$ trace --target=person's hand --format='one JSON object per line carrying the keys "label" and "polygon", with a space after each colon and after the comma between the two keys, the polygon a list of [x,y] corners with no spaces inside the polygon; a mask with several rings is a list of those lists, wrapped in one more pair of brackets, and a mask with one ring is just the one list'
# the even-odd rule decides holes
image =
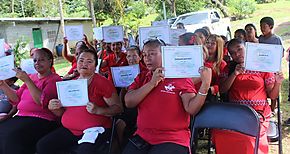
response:
{"label": "person's hand", "polygon": [[86,108],[89,113],[94,114],[98,114],[98,106],[95,104],[91,102],[88,102]]}
{"label": "person's hand", "polygon": [[157,68],[153,73],[152,79],[150,81],[151,84],[154,85],[155,88],[158,84],[160,82],[164,80],[164,74],[161,72],[165,69],[161,68]]}
{"label": "person's hand", "polygon": [[83,35],[83,40],[87,45],[89,43],[88,40],[87,36],[84,34]]}
{"label": "person's hand", "polygon": [[16,77],[21,80],[25,83],[29,80],[30,80],[30,79],[27,73],[26,72],[19,69],[15,69],[17,68],[14,69],[12,70],[16,72]]}
{"label": "person's hand", "polygon": [[281,84],[283,82],[284,78],[283,73],[281,72],[276,72],[275,75],[275,82],[279,84]]}
{"label": "person's hand", "polygon": [[94,39],[93,38],[93,42],[95,46],[98,44],[98,40]]}
{"label": "person's hand", "polygon": [[64,37],[63,39],[63,43],[66,44],[68,43],[68,41],[67,37]]}
{"label": "person's hand", "polygon": [[49,101],[48,108],[50,110],[57,110],[61,108],[62,108],[62,104],[61,104],[60,100],[56,99],[53,99]]}
{"label": "person's hand", "polygon": [[245,68],[243,64],[237,64],[235,68],[234,74],[236,75],[236,76],[245,72]]}
{"label": "person's hand", "polygon": [[74,70],[72,76],[73,74],[73,78],[76,77],[78,77],[80,75],[77,69]]}
{"label": "person's hand", "polygon": [[208,83],[206,84],[210,85],[212,76],[212,70],[210,68],[202,66],[202,67],[199,68],[199,72],[201,76],[200,76],[202,83]]}

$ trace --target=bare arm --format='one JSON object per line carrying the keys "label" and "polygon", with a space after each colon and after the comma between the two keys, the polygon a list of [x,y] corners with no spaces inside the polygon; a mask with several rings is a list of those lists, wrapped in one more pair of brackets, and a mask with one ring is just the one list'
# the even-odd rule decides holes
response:
{"label": "bare arm", "polygon": [[137,106],[151,91],[154,88],[158,85],[158,83],[164,80],[164,75],[162,73],[163,68],[157,68],[154,72],[151,80],[147,83],[138,89],[134,90],[129,90],[125,96],[125,103],[128,108],[133,108]]}
{"label": "bare arm", "polygon": [[116,115],[122,112],[123,111],[123,107],[121,103],[117,94],[118,93],[113,93],[111,97],[109,98],[104,98],[105,101],[108,106],[106,107],[101,107],[96,105],[96,104],[89,102],[86,107],[88,112],[92,114],[97,114],[99,115],[110,116],[108,117]]}
{"label": "bare arm", "polygon": [[26,73],[26,72],[16,69],[13,70],[16,72],[16,77],[21,80],[26,84],[29,91],[33,99],[36,104],[41,105],[41,95],[42,91],[38,88],[36,86],[30,78]]}
{"label": "bare arm", "polygon": [[67,61],[72,62],[74,58],[74,56],[69,54],[68,55],[69,50],[68,41],[66,37],[65,36],[63,40],[64,44],[62,52],[62,55]]}
{"label": "bare arm", "polygon": [[205,101],[207,92],[210,86],[212,73],[210,68],[203,68],[205,69],[201,70],[201,74],[202,84],[197,95],[196,95],[193,93],[186,93],[181,95],[182,100],[185,111],[193,115],[196,115],[199,111],[203,105]]}
{"label": "bare arm", "polygon": [[19,97],[17,95],[15,90],[8,86],[6,82],[4,80],[0,80],[0,87],[8,98],[10,100],[13,102],[19,102]]}
{"label": "bare arm", "polygon": [[236,67],[234,72],[225,80],[222,80],[219,82],[223,84],[219,84],[219,87],[220,93],[226,93],[230,88],[235,80],[236,76],[244,72],[245,72],[245,67],[244,69],[243,64],[238,64]]}
{"label": "bare arm", "polygon": [[274,99],[278,98],[281,85],[284,79],[283,74],[282,72],[279,72],[275,74],[275,83],[273,84],[267,85],[266,88],[268,96],[272,99]]}

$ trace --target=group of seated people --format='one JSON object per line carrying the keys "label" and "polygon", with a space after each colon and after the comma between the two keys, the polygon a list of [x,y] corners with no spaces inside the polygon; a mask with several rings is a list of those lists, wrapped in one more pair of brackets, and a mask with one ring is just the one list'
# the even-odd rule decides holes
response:
{"label": "group of seated people", "polygon": [[[108,141],[111,136],[112,122],[112,116],[116,116],[117,134],[119,142],[123,148],[122,153],[127,154],[179,154],[190,154],[190,117],[197,114],[205,102],[213,102],[218,101],[218,94],[227,94],[225,99],[229,102],[248,105],[262,115],[260,121],[261,125],[259,153],[268,153],[268,145],[266,131],[268,127],[271,111],[267,98],[276,99],[279,94],[279,89],[284,78],[282,72],[270,73],[246,70],[244,66],[245,54],[245,41],[251,41],[247,39],[243,40],[236,38],[225,42],[224,37],[211,33],[206,29],[197,29],[195,33],[186,33],[180,36],[178,44],[182,46],[189,45],[203,45],[204,66],[199,69],[200,77],[192,78],[164,78],[162,63],[161,46],[168,45],[160,39],[151,39],[144,43],[142,51],[136,46],[129,47],[123,50],[123,42],[106,43],[101,41],[102,50],[98,51],[88,42],[85,35],[84,40],[76,43],[74,56],[68,54],[68,41],[64,37],[63,57],[72,63],[72,69],[62,78],[53,70],[53,53],[46,48],[34,49],[31,55],[34,61],[34,66],[37,72],[36,74],[29,74],[19,69],[14,69],[17,78],[24,83],[19,89],[13,85],[15,79],[0,80],[1,95],[5,93],[5,100],[11,104],[10,108],[4,111],[8,114],[1,115],[0,130],[0,154],[50,154],[67,153],[73,151],[79,154],[107,153],[109,145]],[[222,130],[214,130],[212,139],[218,154],[237,153],[253,153],[254,147],[254,138],[234,132]],[[56,82],[64,80],[77,80],[86,78],[88,82],[88,92],[89,102],[84,106],[63,107],[61,101],[57,98]],[[110,67],[140,64],[140,73],[128,88],[119,88],[114,86]],[[260,20],[263,35],[258,40],[274,39],[272,32],[274,21],[269,16]],[[85,132],[89,129],[98,134],[93,142],[85,141]],[[98,60],[102,58],[99,73],[95,73]],[[251,38],[254,32],[247,29],[246,38]],[[12,117],[15,112],[17,107],[17,114]],[[3,102],[1,97],[1,107]]]}

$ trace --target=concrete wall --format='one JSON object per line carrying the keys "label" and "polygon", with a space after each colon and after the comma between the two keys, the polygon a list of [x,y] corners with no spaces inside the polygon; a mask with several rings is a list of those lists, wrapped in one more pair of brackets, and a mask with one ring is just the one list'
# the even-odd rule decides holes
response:
{"label": "concrete wall", "polygon": [[[34,45],[32,31],[33,28],[40,28],[42,32],[43,46],[53,51],[55,50],[55,46],[63,43],[63,35],[59,33],[56,42],[55,41],[58,29],[59,24],[55,22],[17,22],[19,23],[11,22],[1,22],[0,25],[0,38],[4,38],[6,42],[13,46],[15,45],[17,40],[22,37],[24,39],[29,41],[29,45],[28,48],[32,48]],[[92,21],[67,21],[66,20],[65,25],[80,25],[82,24],[84,28],[84,32],[87,36],[90,41],[93,39]],[[76,41],[72,41],[68,43],[71,48],[75,46]]]}

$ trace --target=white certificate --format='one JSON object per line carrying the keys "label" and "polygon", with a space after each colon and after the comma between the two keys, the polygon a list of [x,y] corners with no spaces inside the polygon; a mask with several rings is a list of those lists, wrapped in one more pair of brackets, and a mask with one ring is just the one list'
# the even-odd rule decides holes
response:
{"label": "white certificate", "polygon": [[276,72],[281,70],[281,64],[283,49],[282,45],[265,44],[255,43],[246,43],[245,62],[245,69],[254,71],[269,72]]}
{"label": "white certificate", "polygon": [[4,43],[4,39],[0,39],[0,57],[5,56],[5,52]]}
{"label": "white certificate", "polygon": [[104,42],[112,43],[113,42],[123,42],[124,36],[123,26],[104,26],[106,27],[102,27],[103,31],[103,36]]}
{"label": "white certificate", "polygon": [[103,31],[102,27],[95,27],[94,29],[93,27],[94,37],[97,41],[98,40],[103,40]]}
{"label": "white certificate", "polygon": [[162,20],[160,21],[152,21],[151,24],[153,26],[169,26],[168,21],[166,20]]}
{"label": "white certificate", "polygon": [[33,59],[24,59],[22,60],[21,61],[21,69],[27,73],[28,74],[33,74],[37,73],[37,72],[34,67],[34,64]]}
{"label": "white certificate", "polygon": [[65,33],[68,40],[78,41],[83,39],[83,25],[76,25],[74,26],[65,26]]}
{"label": "white certificate", "polygon": [[186,29],[171,29],[170,32],[170,45],[175,46],[179,45],[178,44],[180,34],[181,35],[185,33],[186,33]]}
{"label": "white certificate", "polygon": [[57,87],[58,99],[60,99],[62,106],[66,107],[67,106],[84,106],[89,102],[88,95],[88,84],[87,79],[79,79],[77,80],[73,80],[57,82],[56,85]]}
{"label": "white certificate", "polygon": [[16,73],[16,72],[11,69],[14,69],[14,55],[8,55],[10,56],[5,56],[0,58],[0,80],[3,80],[8,79],[12,77],[15,77]]}
{"label": "white certificate", "polygon": [[131,84],[132,84],[137,75],[140,73],[139,65],[132,65],[128,66],[116,67],[111,67],[111,70],[114,83],[115,87],[127,87]]}
{"label": "white certificate", "polygon": [[96,67],[95,73],[99,73],[100,66],[102,61],[102,59],[98,59],[98,65]]}
{"label": "white certificate", "polygon": [[203,51],[202,46],[196,45],[194,46],[164,46],[160,49],[162,49],[162,66],[165,70],[164,72],[165,78],[183,78],[198,77],[200,76],[199,72],[199,68],[204,65],[203,64]]}
{"label": "white certificate", "polygon": [[166,44],[170,44],[170,30],[169,26],[157,26],[155,27],[140,27],[139,30],[139,43],[141,50],[143,47],[144,41],[151,39],[157,39],[155,38],[162,39]]}

